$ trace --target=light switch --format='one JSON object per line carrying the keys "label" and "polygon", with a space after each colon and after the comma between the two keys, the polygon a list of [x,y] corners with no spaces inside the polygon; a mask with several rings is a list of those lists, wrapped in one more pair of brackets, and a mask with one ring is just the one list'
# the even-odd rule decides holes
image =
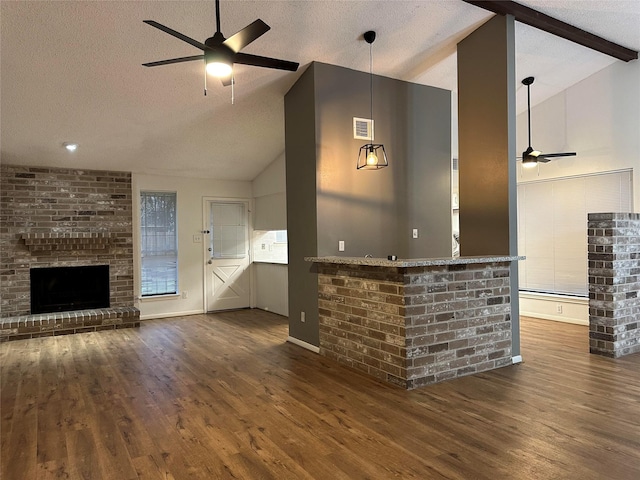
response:
{"label": "light switch", "polygon": [[339,241],[339,251],[345,251],[345,242],[343,241]]}
{"label": "light switch", "polygon": [[417,239],[418,237],[418,229],[416,228],[414,228],[412,232],[412,238]]}

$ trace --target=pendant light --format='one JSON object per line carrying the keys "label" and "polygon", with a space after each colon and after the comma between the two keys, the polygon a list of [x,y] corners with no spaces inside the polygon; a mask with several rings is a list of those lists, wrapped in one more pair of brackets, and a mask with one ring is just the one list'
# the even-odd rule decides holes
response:
{"label": "pendant light", "polygon": [[361,169],[374,170],[383,168],[388,166],[388,162],[384,145],[380,144],[374,144],[373,111],[373,85],[372,62],[372,43],[375,41],[376,35],[375,31],[368,31],[364,33],[364,38],[370,47],[370,111],[372,126],[371,131],[370,142],[362,146],[359,151],[357,165],[357,169]]}

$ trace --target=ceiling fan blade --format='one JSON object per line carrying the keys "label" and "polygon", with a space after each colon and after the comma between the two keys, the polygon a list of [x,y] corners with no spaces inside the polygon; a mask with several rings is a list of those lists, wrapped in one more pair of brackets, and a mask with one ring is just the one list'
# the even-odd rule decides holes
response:
{"label": "ceiling fan blade", "polygon": [[562,153],[555,153],[545,154],[541,154],[541,157],[548,158],[564,157],[571,156],[576,156],[576,152],[566,152]]}
{"label": "ceiling fan blade", "polygon": [[237,53],[249,44],[271,29],[266,23],[259,19],[249,25],[225,40],[223,44],[230,48],[235,53]]}
{"label": "ceiling fan blade", "polygon": [[220,77],[221,82],[223,86],[230,86],[232,83],[232,74],[229,75],[225,77]]}
{"label": "ceiling fan blade", "polygon": [[200,49],[204,51],[211,49],[204,44],[193,39],[183,34],[161,24],[152,20],[143,20],[143,22],[175,37]]}
{"label": "ceiling fan blade", "polygon": [[141,65],[148,67],[152,67],[156,66],[172,64],[204,59],[204,55],[194,55],[196,56],[183,57],[171,59],[160,61],[145,63]]}
{"label": "ceiling fan blade", "polygon": [[236,53],[233,58],[234,63],[261,67],[292,71],[296,71],[300,64],[298,63],[266,57],[242,53]]}

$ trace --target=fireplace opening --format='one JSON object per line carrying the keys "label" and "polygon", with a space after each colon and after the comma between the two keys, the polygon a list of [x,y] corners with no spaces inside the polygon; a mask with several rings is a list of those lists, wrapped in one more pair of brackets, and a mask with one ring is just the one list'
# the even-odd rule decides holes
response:
{"label": "fireplace opening", "polygon": [[31,297],[31,314],[60,312],[96,308],[109,308],[110,304],[109,277],[109,265],[95,265],[89,266],[31,268],[30,273]]}

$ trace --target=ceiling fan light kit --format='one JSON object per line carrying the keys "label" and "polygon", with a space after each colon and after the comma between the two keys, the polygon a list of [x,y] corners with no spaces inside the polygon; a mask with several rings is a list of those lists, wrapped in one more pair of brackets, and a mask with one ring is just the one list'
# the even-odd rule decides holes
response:
{"label": "ceiling fan light kit", "polygon": [[[370,142],[360,147],[358,155],[357,165],[357,169],[374,170],[384,168],[388,166],[388,161],[385,149],[383,144],[374,144],[374,130],[372,127]],[[372,43],[375,41],[376,35],[375,31],[366,31],[363,36],[365,40],[369,45],[370,49],[370,117],[373,123],[373,84],[372,61]]]}
{"label": "ceiling fan light kit", "polygon": [[215,0],[216,16],[216,31],[213,36],[209,38],[202,43],[157,22],[152,20],[144,20],[143,22],[179,39],[203,51],[203,55],[196,55],[146,63],[142,66],[152,67],[199,60],[204,61],[206,72],[221,79],[224,86],[233,85],[233,63],[290,71],[296,71],[300,63],[242,53],[241,50],[268,31],[270,27],[260,19],[256,20],[230,37],[225,38],[220,29],[220,13],[219,0]]}
{"label": "ceiling fan light kit", "polygon": [[223,52],[205,52],[205,56],[206,72],[211,75],[218,78],[229,77],[232,73],[232,67],[233,63],[230,55]]}
{"label": "ceiling fan light kit", "polygon": [[529,146],[523,153],[522,160],[522,166],[526,168],[532,168],[538,165],[538,158],[541,152],[536,150]]}
{"label": "ceiling fan light kit", "polygon": [[548,163],[551,158],[570,156],[576,156],[576,152],[568,152],[544,154],[541,152],[533,149],[531,145],[531,118],[530,95],[530,86],[534,83],[535,78],[531,76],[523,79],[521,83],[527,87],[527,104],[528,138],[528,146],[522,155],[522,166],[526,168],[532,168],[542,163]]}

